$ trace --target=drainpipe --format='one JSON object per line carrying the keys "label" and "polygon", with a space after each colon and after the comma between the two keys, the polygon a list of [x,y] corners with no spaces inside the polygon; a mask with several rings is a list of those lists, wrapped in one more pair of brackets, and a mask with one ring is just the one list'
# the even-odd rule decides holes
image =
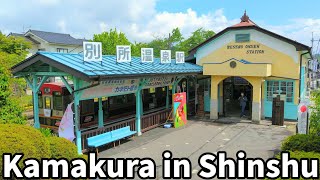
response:
{"label": "drainpipe", "polygon": [[311,52],[310,51],[309,49],[308,52],[302,53],[300,56],[300,62],[299,75],[299,79],[300,77],[299,82],[299,104],[301,100],[300,95],[301,97],[301,75],[302,61],[302,56]]}

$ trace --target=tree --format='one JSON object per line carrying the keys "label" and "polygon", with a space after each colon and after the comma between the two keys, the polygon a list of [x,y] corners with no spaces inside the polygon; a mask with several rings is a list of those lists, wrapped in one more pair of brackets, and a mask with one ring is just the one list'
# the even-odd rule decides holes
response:
{"label": "tree", "polygon": [[139,42],[140,43],[135,42],[135,43],[131,45],[131,48],[132,56],[139,57],[141,56],[141,48],[147,48],[148,46],[148,44]]}
{"label": "tree", "polygon": [[188,51],[195,47],[206,40],[207,39],[215,35],[215,33],[213,31],[209,30],[204,30],[203,28],[199,28],[193,32],[192,33],[190,37],[181,42],[178,46],[179,49],[188,53]]}
{"label": "tree", "polygon": [[160,57],[160,50],[168,50],[166,49],[172,50],[172,57],[174,57],[177,50],[179,50],[177,47],[182,41],[184,39],[181,33],[179,28],[177,27],[172,30],[168,37],[157,37],[149,43],[148,42],[147,46],[154,49],[154,56],[156,57]]}
{"label": "tree", "polygon": [[102,42],[102,54],[107,55],[116,55],[116,46],[119,45],[131,45],[131,44],[124,33],[120,32],[116,32],[118,31],[115,29],[110,29],[110,31],[108,32],[103,32],[100,34],[94,34],[93,41],[98,42]]}
{"label": "tree", "polygon": [[0,72],[0,123],[13,123],[24,124],[26,121],[22,114],[23,108],[19,102],[17,97],[13,96],[13,87],[17,87],[22,90],[25,85],[24,80],[12,78],[12,75],[10,69],[13,65],[25,59],[28,53],[27,49],[31,47],[30,43],[19,37],[7,37],[0,32],[0,65],[1,63]]}

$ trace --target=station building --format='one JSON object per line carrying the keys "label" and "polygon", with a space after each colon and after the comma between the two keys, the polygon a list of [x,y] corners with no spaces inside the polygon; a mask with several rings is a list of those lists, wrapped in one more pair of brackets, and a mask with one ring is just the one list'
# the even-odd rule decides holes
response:
{"label": "station building", "polygon": [[300,99],[305,97],[308,78],[307,77],[307,60],[311,58],[310,47],[262,28],[256,24],[245,13],[241,18],[241,22],[232,26],[228,27],[194,48],[190,51],[191,61],[203,67],[203,79],[197,82],[205,82],[204,95],[205,111],[210,112],[210,119],[217,119],[221,116],[240,116],[238,98],[243,91],[249,99],[248,108],[248,114],[253,121],[259,122],[262,119],[272,117],[272,103],[273,97],[280,95],[281,99],[285,101],[285,106],[284,113],[285,119],[292,120],[297,120],[297,107]]}

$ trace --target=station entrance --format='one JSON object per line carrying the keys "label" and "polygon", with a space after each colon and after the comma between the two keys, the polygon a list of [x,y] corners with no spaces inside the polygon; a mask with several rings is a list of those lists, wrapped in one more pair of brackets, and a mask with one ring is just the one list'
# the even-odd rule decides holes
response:
{"label": "station entrance", "polygon": [[248,100],[246,106],[245,111],[245,115],[246,117],[251,119],[252,109],[252,96],[253,88],[251,84],[246,80],[243,78],[236,76],[234,77],[229,77],[224,80],[223,81],[223,112],[224,116],[229,117],[239,117],[241,113],[241,110],[239,98],[240,97],[242,92],[244,93]]}

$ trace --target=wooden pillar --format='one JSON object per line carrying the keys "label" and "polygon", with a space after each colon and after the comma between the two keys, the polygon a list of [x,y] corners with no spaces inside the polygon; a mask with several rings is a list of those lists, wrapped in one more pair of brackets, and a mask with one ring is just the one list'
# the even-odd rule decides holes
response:
{"label": "wooden pillar", "polygon": [[[81,134],[80,127],[80,109],[79,104],[80,106],[80,96],[79,91],[75,92],[74,93],[74,112],[75,116],[74,120],[76,139],[77,150],[78,154],[82,154]],[[79,79],[75,77],[74,78],[74,89],[75,91],[79,89],[80,88],[79,83]]]}
{"label": "wooden pillar", "polygon": [[99,107],[98,112],[98,127],[100,128],[104,126],[103,119],[103,113],[102,102],[102,98],[100,98],[102,97],[98,98],[98,103]]}

